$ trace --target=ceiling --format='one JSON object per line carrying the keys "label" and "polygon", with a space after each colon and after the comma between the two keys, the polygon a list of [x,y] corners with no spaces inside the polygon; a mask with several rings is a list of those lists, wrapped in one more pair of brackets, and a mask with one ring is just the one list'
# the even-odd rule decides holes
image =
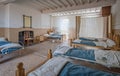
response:
{"label": "ceiling", "polygon": [[94,7],[107,6],[112,5],[117,1],[115,0],[1,0],[5,2],[6,1],[8,1],[8,3],[12,3],[10,2],[16,3],[21,5],[26,6],[33,8],[34,8],[41,11],[42,13],[46,13],[59,12],[64,11],[77,10],[85,8],[90,8]]}

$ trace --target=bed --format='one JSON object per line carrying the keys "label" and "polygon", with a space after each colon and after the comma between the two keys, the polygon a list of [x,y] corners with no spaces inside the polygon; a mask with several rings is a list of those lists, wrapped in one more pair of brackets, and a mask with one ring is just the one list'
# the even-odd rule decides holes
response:
{"label": "bed", "polygon": [[101,64],[105,66],[109,66],[118,67],[120,66],[120,51],[113,50],[109,50],[95,49],[90,49],[80,48],[82,47],[78,48],[73,48],[69,46],[65,45],[59,45],[55,50],[53,53],[53,56],[62,56],[72,58],[81,60],[85,60]]}
{"label": "bed", "polygon": [[47,62],[46,61],[41,64],[40,65],[39,67],[35,68],[29,72],[25,73],[25,69],[23,67],[23,63],[19,63],[17,67],[16,74],[16,76],[120,76],[120,68],[109,67],[109,68],[100,64],[94,63],[87,61],[74,59],[62,57],[62,56],[53,57],[52,59],[48,59],[52,57],[50,52],[49,50]]}
{"label": "bed", "polygon": [[72,42],[73,46],[76,45],[81,45],[79,44],[83,45],[94,46],[103,48],[101,47],[105,48],[109,48],[112,47],[116,45],[114,41],[110,39],[108,39],[105,41],[93,41],[83,40],[77,39],[73,41]]}
{"label": "bed", "polygon": [[7,41],[4,37],[0,37],[0,62],[7,59],[8,58],[10,58],[15,55],[17,56],[19,53],[20,55],[21,49],[24,49],[24,46],[20,45],[20,44]]}
{"label": "bed", "polygon": [[52,33],[48,34],[43,35],[48,39],[52,39],[54,43],[54,40],[61,40],[62,43],[63,39],[63,35],[61,34],[55,33]]}
{"label": "bed", "polygon": [[72,40],[74,39],[70,39],[70,45],[74,47],[79,47],[77,46],[82,47],[94,47],[104,49],[115,49],[120,47],[120,35],[118,35],[114,34],[114,35],[104,39],[96,38],[87,38],[81,37],[78,39]]}

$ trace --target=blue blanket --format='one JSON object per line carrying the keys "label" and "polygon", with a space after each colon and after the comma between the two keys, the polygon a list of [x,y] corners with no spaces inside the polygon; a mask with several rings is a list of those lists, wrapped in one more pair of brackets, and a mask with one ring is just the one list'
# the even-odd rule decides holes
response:
{"label": "blue blanket", "polygon": [[90,68],[84,66],[78,65],[73,64],[69,62],[70,63],[67,63],[61,71],[59,75],[60,76],[120,76],[120,74],[115,74],[102,71]]}
{"label": "blue blanket", "polygon": [[75,41],[71,42],[77,44],[82,44],[92,46],[96,46],[96,44],[92,41],[88,41],[82,40],[79,42],[73,42]]}
{"label": "blue blanket", "polygon": [[22,48],[23,47],[10,47],[12,48],[5,49],[1,51],[0,50],[0,54],[4,55],[7,54],[12,53],[10,52],[16,51]]}
{"label": "blue blanket", "polygon": [[5,41],[0,41],[0,46],[10,43],[11,42]]}
{"label": "blue blanket", "polygon": [[87,50],[79,48],[72,48],[68,50],[64,55],[72,57],[80,58],[90,60],[95,61],[95,59],[94,50]]}
{"label": "blue blanket", "polygon": [[78,39],[88,41],[98,41],[98,39],[92,39],[81,37]]}
{"label": "blue blanket", "polygon": [[51,35],[47,38],[59,39],[61,39],[63,35],[57,34],[49,34]]}

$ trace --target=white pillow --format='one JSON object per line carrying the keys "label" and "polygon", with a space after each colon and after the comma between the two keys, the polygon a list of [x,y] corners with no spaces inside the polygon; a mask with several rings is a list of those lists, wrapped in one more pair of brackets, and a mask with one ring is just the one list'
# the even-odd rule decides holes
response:
{"label": "white pillow", "polygon": [[0,41],[6,41],[6,38],[2,37],[0,37]]}
{"label": "white pillow", "polygon": [[51,32],[50,35],[54,34],[55,33]]}
{"label": "white pillow", "polygon": [[98,38],[99,43],[100,42],[102,41],[106,42],[108,40],[105,38]]}
{"label": "white pillow", "polygon": [[112,46],[116,45],[114,41],[110,39],[107,39],[106,44],[107,42],[108,47],[112,47]]}

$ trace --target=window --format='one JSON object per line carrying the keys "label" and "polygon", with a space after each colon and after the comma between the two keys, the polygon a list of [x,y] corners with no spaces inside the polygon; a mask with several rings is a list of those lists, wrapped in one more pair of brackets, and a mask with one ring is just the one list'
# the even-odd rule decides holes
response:
{"label": "window", "polygon": [[88,17],[84,18],[81,18],[80,31],[79,36],[82,37],[90,37],[103,38],[104,36],[106,24],[105,22],[105,18],[103,17]]}
{"label": "window", "polygon": [[32,28],[32,16],[29,16],[23,15],[23,28]]}

